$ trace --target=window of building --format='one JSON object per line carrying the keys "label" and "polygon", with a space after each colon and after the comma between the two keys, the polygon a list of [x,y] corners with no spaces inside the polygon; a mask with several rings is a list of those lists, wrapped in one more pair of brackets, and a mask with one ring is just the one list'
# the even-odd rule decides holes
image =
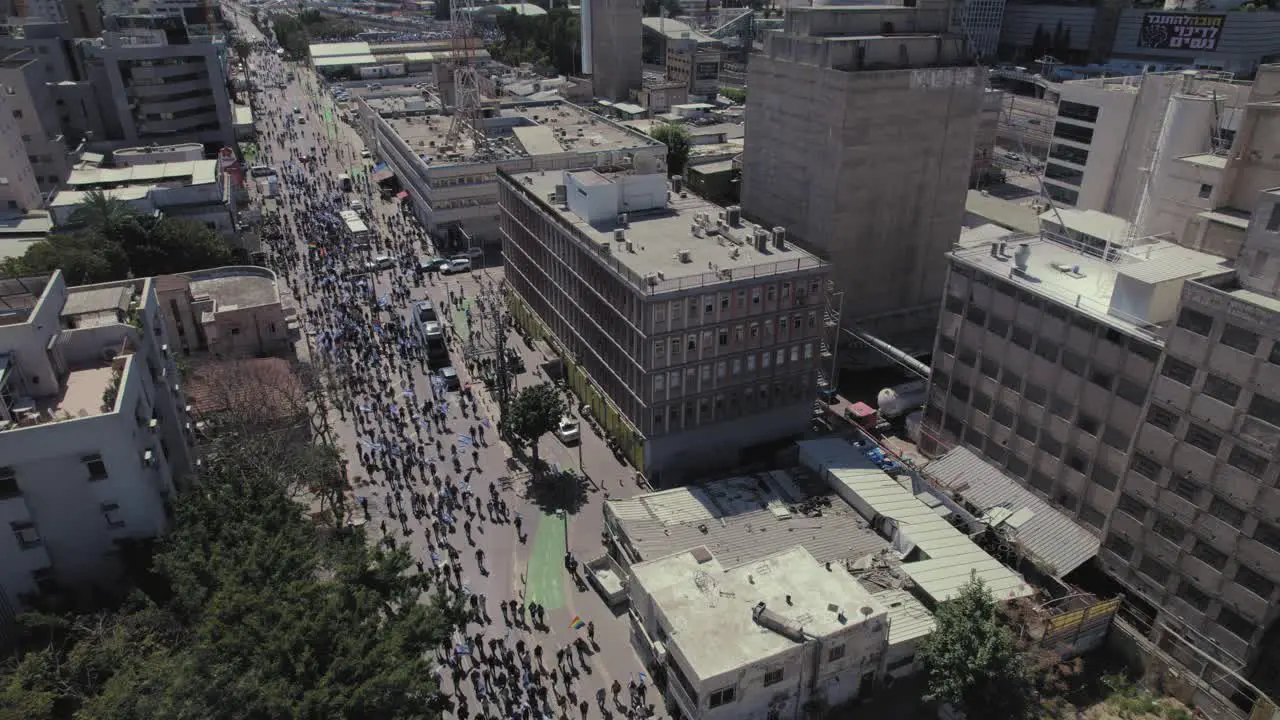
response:
{"label": "window of building", "polygon": [[719,328],[717,332],[718,336],[718,340],[717,341],[719,346],[723,347],[727,346],[728,342],[729,333],[727,328]]}
{"label": "window of building", "polygon": [[672,357],[679,357],[681,354],[681,349],[680,342],[678,337],[671,337],[669,343],[669,352]]}
{"label": "window of building", "polygon": [[1276,427],[1280,427],[1280,403],[1261,394],[1255,394],[1250,402],[1247,413],[1250,416],[1268,423]]}
{"label": "window of building", "polygon": [[39,547],[43,541],[33,522],[10,522],[11,529],[20,548],[24,550]]}
{"label": "window of building", "polygon": [[742,366],[741,358],[734,357],[731,362],[731,375],[736,376],[740,374]]}
{"label": "window of building", "polygon": [[1196,502],[1196,497],[1200,488],[1196,483],[1184,477],[1173,477],[1168,487],[1172,493],[1190,502]]}
{"label": "window of building", "polygon": [[665,390],[666,382],[666,377],[664,373],[656,373],[653,377],[653,389],[656,396]]}
{"label": "window of building", "polygon": [[0,500],[17,497],[22,494],[18,485],[16,475],[16,471],[11,467],[0,467]]}
{"label": "window of building", "polygon": [[950,355],[955,355],[956,344],[954,340],[945,336],[941,336],[939,339],[939,350],[944,353]]}
{"label": "window of building", "polygon": [[1140,521],[1145,521],[1145,517],[1147,508],[1141,501],[1129,494],[1122,492],[1119,497],[1117,508],[1122,511]]}
{"label": "window of building", "polygon": [[1086,503],[1080,508],[1079,517],[1082,522],[1096,529],[1101,529],[1105,523],[1105,515],[1101,512]]}
{"label": "window of building", "polygon": [[1057,343],[1040,337],[1036,344],[1035,353],[1052,363],[1057,363],[1059,358],[1060,348]]}
{"label": "window of building", "polygon": [[1239,584],[1265,600],[1269,600],[1276,589],[1275,583],[1253,569],[1241,565],[1237,569],[1234,580]]}
{"label": "window of building", "polygon": [[844,658],[846,651],[846,646],[842,644],[829,648],[827,655],[827,661],[832,662]]}
{"label": "window of building", "polygon": [[734,339],[736,343],[741,343],[744,338],[744,325],[736,325],[734,328]]}
{"label": "window of building", "polygon": [[745,309],[746,299],[746,290],[745,289],[741,290],[738,290],[736,294],[736,308],[740,310]]}
{"label": "window of building", "polygon": [[1006,368],[1003,373],[1001,383],[1005,386],[1015,391],[1020,391],[1022,384],[1022,377],[1011,369]]}
{"label": "window of building", "polygon": [[1237,444],[1228,455],[1228,464],[1249,474],[1258,479],[1262,479],[1268,464],[1265,459],[1247,450]]}
{"label": "window of building", "polygon": [[1168,579],[1171,573],[1168,567],[1164,565],[1151,556],[1144,556],[1138,568],[1140,572],[1142,572],[1156,582],[1163,585]]}
{"label": "window of building", "polygon": [[1259,543],[1277,552],[1280,552],[1280,528],[1265,522],[1259,521],[1255,529],[1252,538]]}
{"label": "window of building", "polygon": [[1049,155],[1050,158],[1067,162],[1083,166],[1087,164],[1090,151],[1061,143],[1053,143],[1050,148]]}
{"label": "window of building", "polygon": [[729,311],[730,300],[730,296],[728,293],[720,294],[720,308],[722,313]]}
{"label": "window of building", "polygon": [[716,375],[717,379],[725,379],[727,372],[727,362],[722,360],[716,363]]}
{"label": "window of building", "polygon": [[966,316],[967,319],[974,324],[980,327],[984,326],[986,318],[986,312],[981,308],[971,305],[968,309]]}
{"label": "window of building", "polygon": [[1076,423],[1079,428],[1088,434],[1097,436],[1100,426],[1100,422],[1097,418],[1080,411]]}
{"label": "window of building", "polygon": [[1093,130],[1087,127],[1059,121],[1054,124],[1053,136],[1059,138],[1081,143],[1086,145],[1091,144],[1093,136]]}
{"label": "window of building", "polygon": [[1072,119],[1092,123],[1096,123],[1099,112],[1099,108],[1096,106],[1064,100],[1060,100],[1058,106],[1058,117]]}
{"label": "window of building", "polygon": [[728,687],[712,692],[710,696],[710,708],[720,707],[733,701],[735,696],[735,687]]}
{"label": "window of building", "polygon": [[1020,326],[1015,326],[1012,332],[1011,339],[1013,343],[1024,349],[1030,350],[1032,345],[1033,335],[1031,331]]}
{"label": "window of building", "polygon": [[14,109],[12,114],[15,119],[23,119],[23,113],[21,109]]}
{"label": "window of building", "polygon": [[1075,352],[1065,348],[1062,352],[1062,366],[1069,371],[1078,375],[1083,375],[1085,371],[1086,361],[1084,357]]}
{"label": "window of building", "polygon": [[1244,511],[1236,507],[1220,497],[1215,495],[1212,500],[1209,507],[1209,513],[1228,524],[1236,527],[1240,527],[1247,515]]}
{"label": "window of building", "polygon": [[1212,455],[1216,455],[1221,444],[1222,436],[1194,423],[1190,423],[1184,436],[1185,442]]}
{"label": "window of building", "polygon": [[1105,444],[1120,450],[1126,450],[1129,443],[1129,435],[1123,431],[1108,424],[1104,427],[1101,439]]}
{"label": "window of building", "polygon": [[125,526],[125,522],[120,512],[118,503],[102,503],[100,506],[103,516],[110,528],[121,528]]}
{"label": "window of building", "polygon": [[1118,478],[1116,474],[1103,466],[1101,463],[1096,463],[1091,474],[1091,481],[1109,491],[1114,491],[1118,484]]}
{"label": "window of building", "polygon": [[1201,183],[1198,192],[1198,197],[1202,199],[1207,199],[1211,197],[1213,190],[1213,185]]}
{"label": "window of building", "polygon": [[1252,355],[1256,353],[1260,339],[1256,333],[1250,331],[1228,323],[1224,327],[1221,338],[1222,344],[1229,346],[1247,354]]}
{"label": "window of building", "polygon": [[1280,203],[1273,205],[1266,224],[1266,230],[1272,232],[1280,231]]}
{"label": "window of building", "polygon": [[107,470],[101,456],[97,454],[81,457],[81,461],[85,466],[89,474],[89,480],[94,481],[104,479],[108,476]]}
{"label": "window of building", "polygon": [[992,405],[992,398],[988,395],[979,391],[974,391],[972,398],[972,406],[981,412],[985,413],[989,413]]}
{"label": "window of building", "polygon": [[664,304],[659,303],[654,306],[653,314],[655,322],[664,322],[666,319],[666,309]]}
{"label": "window of building", "polygon": [[1209,596],[1193,584],[1189,579],[1184,577],[1180,583],[1175,595],[1191,606],[1202,612],[1206,610],[1210,602]]}
{"label": "window of building", "polygon": [[[1007,336],[1010,325],[1008,321],[998,316],[992,315],[989,320],[988,327],[989,331],[998,337],[1003,338]],[[971,310],[970,319],[973,319],[973,314]]]}
{"label": "window of building", "polygon": [[1070,206],[1076,206],[1079,200],[1079,191],[1074,189],[1067,188],[1054,184],[1046,184],[1045,187],[1049,196],[1056,202]]}
{"label": "window of building", "polygon": [[772,352],[766,351],[761,353],[760,357],[761,367],[762,369],[766,369],[770,367],[771,362]]}
{"label": "window of building", "polygon": [[995,379],[998,375],[1000,366],[998,360],[991,356],[984,355],[980,362],[980,372],[986,376]]}
{"label": "window of building", "polygon": [[1013,423],[1013,411],[1008,407],[1002,404],[998,404],[995,408],[994,412],[992,416],[995,421],[1001,425],[1007,427],[1011,427]]}
{"label": "window of building", "polygon": [[1047,401],[1048,393],[1044,387],[1028,382],[1025,387],[1024,392],[1024,397],[1037,405],[1043,406]]}
{"label": "window of building", "polygon": [[775,357],[775,365],[780,366],[784,364],[786,360],[785,349],[777,349]]}
{"label": "window of building", "polygon": [[766,672],[763,679],[763,686],[767,687],[781,682],[783,678],[783,669],[774,669]]}
{"label": "window of building", "polygon": [[1112,374],[1099,369],[1092,369],[1089,374],[1089,381],[1107,390],[1111,390],[1114,382],[1114,377]]}
{"label": "window of building", "polygon": [[1238,400],[1241,388],[1234,383],[1212,374],[1208,374],[1203,387],[1203,392],[1207,395],[1223,402],[1229,405],[1234,405]]}
{"label": "window of building", "polygon": [[710,316],[710,315],[714,314],[715,307],[714,300],[714,296],[707,296],[703,298],[704,304],[704,315]]}
{"label": "window of building", "polygon": [[695,334],[688,334],[686,340],[686,348],[688,352],[692,353],[696,352],[697,346],[697,338]]}
{"label": "window of building", "polygon": [[1182,309],[1176,322],[1177,326],[1203,336],[1208,336],[1212,330],[1213,324],[1213,318],[1207,314],[1188,308]]}
{"label": "window of building", "polygon": [[1156,520],[1153,529],[1156,533],[1176,544],[1180,544],[1186,536],[1186,528],[1175,520],[1163,515],[1159,515]]}
{"label": "window of building", "polygon": [[773,284],[769,284],[766,289],[766,300],[771,303],[775,301],[777,296],[777,286]]}
{"label": "window of building", "polygon": [[759,338],[760,324],[756,322],[752,322],[749,327],[749,338],[754,341]]}
{"label": "window of building", "polygon": [[1048,162],[1045,166],[1044,173],[1045,177],[1078,187],[1082,185],[1084,171],[1075,168],[1053,162]]}
{"label": "window of building", "polygon": [[1231,609],[1224,606],[1219,609],[1217,621],[1225,630],[1246,641],[1250,640],[1253,636],[1257,627],[1256,623]]}
{"label": "window of building", "polygon": [[1148,479],[1154,480],[1160,476],[1160,463],[1153,460],[1145,455],[1139,455],[1135,454],[1132,461],[1129,462],[1129,469]]}
{"label": "window of building", "polygon": [[1225,565],[1228,559],[1226,554],[1201,540],[1197,540],[1194,545],[1191,554],[1195,557],[1201,560],[1213,568],[1218,569]]}
{"label": "window of building", "polygon": [[762,291],[760,287],[756,287],[751,289],[751,300],[753,306],[757,306],[760,304],[762,297]]}
{"label": "window of building", "polygon": [[1161,371],[1163,375],[1181,384],[1191,386],[1195,376],[1195,370],[1194,366],[1170,356],[1166,356]]}
{"label": "window of building", "polygon": [[1134,552],[1134,546],[1126,540],[1116,535],[1110,535],[1104,543],[1104,547],[1117,555],[1127,561],[1131,560]]}

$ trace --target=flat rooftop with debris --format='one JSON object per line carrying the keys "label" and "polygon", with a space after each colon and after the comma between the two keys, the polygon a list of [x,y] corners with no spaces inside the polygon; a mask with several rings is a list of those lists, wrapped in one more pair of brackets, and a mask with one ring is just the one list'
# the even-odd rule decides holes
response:
{"label": "flat rooftop with debris", "polygon": [[[670,193],[665,206],[651,210],[629,210],[625,228],[617,217],[610,217],[607,221],[591,223],[559,203],[547,203],[551,210],[581,233],[583,238],[598,245],[611,244],[610,254],[617,264],[639,278],[656,275],[655,286],[676,283],[684,288],[822,268],[826,262],[789,241],[777,248],[770,237],[759,250],[756,243],[757,230],[771,236],[773,231],[743,220],[725,225],[718,224],[725,209],[690,193]],[[556,187],[564,183],[565,173],[535,173],[514,174],[513,179],[543,199],[556,192]],[[579,183],[586,185],[612,182],[622,174],[589,170],[573,173]],[[618,228],[624,231],[626,244],[615,242]],[[694,230],[701,219],[702,228]]]}
{"label": "flat rooftop with debris", "polygon": [[[550,104],[505,107],[484,121],[490,162],[528,157],[569,153],[607,152],[659,145],[656,140],[567,102]],[[378,111],[398,136],[429,165],[453,165],[476,161],[477,153],[469,133],[452,143],[447,142],[453,118],[425,108],[417,114],[410,114],[407,104],[418,107],[418,102],[402,98]]]}

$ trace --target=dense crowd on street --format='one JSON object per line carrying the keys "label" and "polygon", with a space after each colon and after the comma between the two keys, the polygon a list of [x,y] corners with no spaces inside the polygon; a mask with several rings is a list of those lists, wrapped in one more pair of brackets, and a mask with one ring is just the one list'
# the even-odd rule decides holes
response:
{"label": "dense crowd on street", "polygon": [[[256,163],[273,167],[279,179],[278,212],[264,211],[262,239],[267,261],[287,283],[300,304],[311,360],[326,373],[327,400],[342,422],[353,427],[357,445],[348,452],[355,513],[383,544],[408,548],[418,569],[463,609],[466,620],[448,645],[439,648],[437,674],[453,718],[495,718],[649,717],[655,709],[643,674],[602,686],[592,677],[596,640],[592,622],[572,641],[556,643],[542,607],[521,597],[490,598],[472,588],[475,578],[489,575],[484,549],[526,543],[528,530],[511,491],[483,467],[482,454],[502,454],[496,423],[482,403],[482,391],[463,380],[455,391],[430,372],[426,349],[410,313],[415,298],[434,297],[448,321],[461,306],[468,284],[479,301],[498,304],[502,286],[479,274],[464,283],[423,270],[420,260],[436,255],[436,244],[411,215],[380,194],[360,149],[339,141],[338,114],[312,73],[296,72],[306,107],[296,109],[279,99],[291,68],[269,46],[259,43],[250,62],[259,142]],[[355,200],[363,202],[370,238],[359,244],[346,235],[339,214]],[[458,332],[447,338],[455,358],[462,350]],[[566,554],[565,570],[576,574],[578,560]],[[338,180],[350,168],[350,193]],[[372,260],[392,257],[388,268]],[[325,121],[299,122],[305,115]]]}

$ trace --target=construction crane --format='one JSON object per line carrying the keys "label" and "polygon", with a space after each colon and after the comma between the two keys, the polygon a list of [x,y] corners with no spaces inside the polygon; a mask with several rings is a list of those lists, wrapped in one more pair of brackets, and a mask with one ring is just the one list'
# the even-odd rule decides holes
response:
{"label": "construction crane", "polygon": [[458,148],[469,137],[473,144],[475,155],[481,157],[487,154],[488,146],[482,122],[482,111],[478,72],[473,63],[475,52],[475,40],[472,22],[475,7],[474,0],[450,0],[450,11],[452,39],[454,98],[452,119],[446,138],[446,144]]}

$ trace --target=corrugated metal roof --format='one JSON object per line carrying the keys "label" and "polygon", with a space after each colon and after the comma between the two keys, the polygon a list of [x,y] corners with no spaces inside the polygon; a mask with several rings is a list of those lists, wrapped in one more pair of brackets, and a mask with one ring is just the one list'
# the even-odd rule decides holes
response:
{"label": "corrugated metal roof", "polygon": [[1068,574],[1097,554],[1099,547],[1099,539],[1083,527],[965,447],[957,447],[926,465],[922,472],[941,487],[959,494],[982,513],[1001,506],[1013,511],[1029,510],[1033,516],[1010,534],[1047,570],[1059,578]]}
{"label": "corrugated metal roof", "polygon": [[874,598],[888,607],[890,624],[888,641],[890,647],[926,636],[932,633],[936,626],[936,620],[924,605],[906,590],[889,590],[873,594]]}
{"label": "corrugated metal roof", "polygon": [[1012,599],[1031,595],[1034,591],[1023,579],[990,556],[959,530],[918,499],[911,490],[890,477],[864,455],[861,449],[838,437],[799,442],[801,461],[825,477],[839,494],[864,513],[893,520],[901,537],[918,547],[929,559],[902,564],[902,570],[937,603],[951,599],[969,580],[975,572],[997,599]]}
{"label": "corrugated metal roof", "polygon": [[[821,563],[860,558],[887,548],[889,544],[871,529],[857,512],[818,484],[805,488],[787,472],[776,471],[732,478],[697,486],[678,488],[605,503],[606,507],[629,542],[644,561],[657,559],[705,545],[726,570],[750,563],[797,545],[802,546]],[[830,505],[821,507],[821,515],[808,515],[793,506],[818,495],[830,499]]]}

